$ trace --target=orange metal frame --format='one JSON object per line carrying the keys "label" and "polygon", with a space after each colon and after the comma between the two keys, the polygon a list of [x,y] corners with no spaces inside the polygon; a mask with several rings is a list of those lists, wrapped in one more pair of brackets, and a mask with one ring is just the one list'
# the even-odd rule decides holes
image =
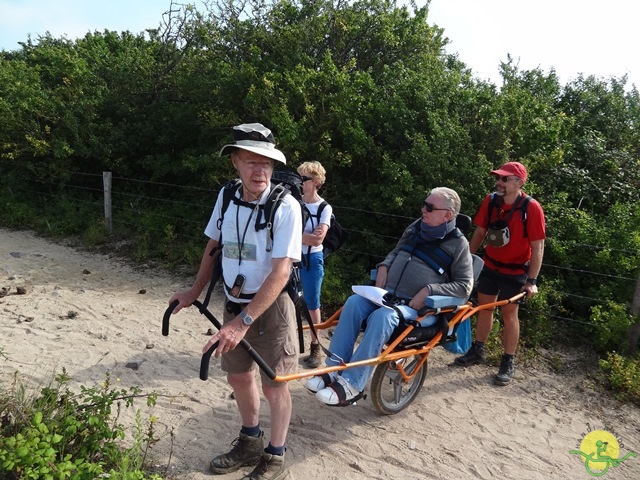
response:
{"label": "orange metal frame", "polygon": [[[396,350],[401,341],[413,330],[414,326],[410,325],[376,357],[370,359],[354,362],[343,363],[339,365],[329,367],[327,366],[286,375],[275,375],[274,381],[281,382],[295,380],[337,371],[341,371],[349,368],[366,365],[376,365],[389,361],[394,361],[415,355],[421,355],[419,365],[413,369],[414,374],[407,374],[404,370],[402,364],[398,363],[397,367],[406,382],[416,374],[427,359],[428,355],[433,348],[439,344],[443,332],[438,332],[428,343],[420,347]],[[427,316],[443,313],[456,313],[449,321],[449,328],[469,318],[479,311],[500,307],[507,304],[520,302],[526,296],[522,292],[510,298],[482,305],[475,306],[470,302],[460,306],[431,309],[419,317],[418,321]],[[313,325],[316,330],[322,330],[337,325],[342,307],[329,318],[320,324]],[[310,326],[304,325],[303,330],[310,330]]]}

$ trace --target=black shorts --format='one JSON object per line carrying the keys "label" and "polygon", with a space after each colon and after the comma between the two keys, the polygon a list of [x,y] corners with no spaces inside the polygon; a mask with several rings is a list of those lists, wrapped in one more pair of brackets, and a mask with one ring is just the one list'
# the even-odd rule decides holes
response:
{"label": "black shorts", "polygon": [[499,300],[508,299],[516,295],[521,291],[523,286],[526,282],[527,277],[527,273],[512,275],[504,274],[484,267],[482,270],[478,280],[477,292],[483,294],[493,296],[497,295]]}

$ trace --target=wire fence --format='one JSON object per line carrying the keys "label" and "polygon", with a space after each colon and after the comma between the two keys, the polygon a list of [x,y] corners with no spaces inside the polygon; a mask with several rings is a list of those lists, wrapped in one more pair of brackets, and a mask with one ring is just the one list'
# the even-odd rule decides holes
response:
{"label": "wire fence", "polygon": [[[205,244],[204,228],[210,216],[219,188],[209,189],[193,186],[143,180],[121,177],[112,177],[112,222],[116,231],[119,226],[127,230],[135,229],[140,231],[140,224],[127,219],[142,215],[163,220],[183,227],[175,236]],[[75,172],[71,174],[72,180],[61,187],[70,192],[82,192],[82,195],[74,195],[75,201],[96,210],[96,217],[103,214],[104,201],[103,174]],[[638,280],[634,277],[615,275],[610,273],[569,267],[543,262],[543,271],[557,271],[606,279],[614,279],[622,282],[633,290]],[[342,218],[340,213],[349,211],[364,215],[372,215],[406,221],[408,223],[416,218],[350,207],[331,203],[337,218]],[[607,250],[627,255],[638,255],[638,252],[602,246],[552,239],[572,249]],[[342,248],[344,252],[355,255],[362,255],[377,261],[383,260],[386,254],[377,254],[368,250],[366,245],[358,245],[348,241]],[[382,242],[390,243],[398,240],[400,236],[391,236],[369,231],[365,232],[350,228],[342,223],[343,228],[350,233],[352,238],[371,238],[376,237]],[[555,291],[557,298],[571,298],[594,305],[605,305],[606,299],[595,298],[566,291]],[[47,181],[28,178],[37,188],[23,192],[44,197],[54,197],[58,193],[46,193],[50,185]],[[175,214],[159,213],[150,206],[165,205],[172,207],[170,211],[190,210],[190,217]],[[150,237],[161,238],[166,232],[153,227],[159,222],[149,222],[145,227]],[[166,196],[146,195],[145,187],[153,187],[154,192],[161,188],[172,193]],[[551,316],[558,320],[576,323],[588,323],[577,319],[559,316]],[[341,266],[334,265],[335,270],[340,272]],[[345,265],[343,273],[348,273]]]}

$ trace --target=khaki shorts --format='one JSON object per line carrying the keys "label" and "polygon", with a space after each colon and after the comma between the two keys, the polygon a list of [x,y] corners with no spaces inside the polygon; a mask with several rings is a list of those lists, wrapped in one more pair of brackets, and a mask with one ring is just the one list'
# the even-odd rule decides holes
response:
{"label": "khaki shorts", "polygon": [[[298,364],[298,342],[296,326],[295,307],[288,294],[283,291],[269,308],[255,320],[244,337],[255,351],[261,356],[277,375],[283,375],[297,372]],[[221,364],[222,371],[232,374],[243,373],[253,370],[257,367],[253,359],[242,346],[238,345],[234,350],[222,355]],[[272,380],[260,369],[261,380],[264,384],[274,387],[285,383]],[[231,321],[236,316],[225,308],[223,318],[224,323]]]}

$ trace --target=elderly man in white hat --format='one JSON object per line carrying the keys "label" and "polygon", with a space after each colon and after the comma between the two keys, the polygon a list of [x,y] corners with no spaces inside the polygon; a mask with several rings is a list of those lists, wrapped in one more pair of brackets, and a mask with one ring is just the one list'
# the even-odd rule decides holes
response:
{"label": "elderly man in white hat", "polygon": [[214,356],[222,356],[221,365],[233,390],[242,421],[240,433],[229,452],[215,457],[210,464],[210,470],[216,474],[230,473],[248,465],[257,465],[244,479],[281,479],[287,475],[284,456],[286,439],[292,411],[292,402],[287,382],[274,382],[261,372],[262,390],[270,406],[270,441],[265,448],[259,420],[260,394],[255,375],[255,362],[244,348],[236,348],[243,337],[278,375],[296,372],[298,363],[298,349],[294,306],[285,288],[294,262],[300,261],[302,220],[299,203],[290,195],[286,195],[275,211],[272,230],[261,228],[263,209],[272,187],[271,180],[275,161],[286,163],[285,155],[275,147],[275,140],[270,130],[259,123],[237,125],[233,129],[234,143],[223,146],[219,155],[229,155],[242,183],[225,212],[222,207],[224,188],[219,194],[205,233],[209,238],[194,284],[190,289],[174,294],[169,303],[179,301],[174,313],[194,302],[212,277],[214,263],[211,253],[222,244],[222,265],[226,296],[223,327],[204,345],[203,352],[218,342]]}

